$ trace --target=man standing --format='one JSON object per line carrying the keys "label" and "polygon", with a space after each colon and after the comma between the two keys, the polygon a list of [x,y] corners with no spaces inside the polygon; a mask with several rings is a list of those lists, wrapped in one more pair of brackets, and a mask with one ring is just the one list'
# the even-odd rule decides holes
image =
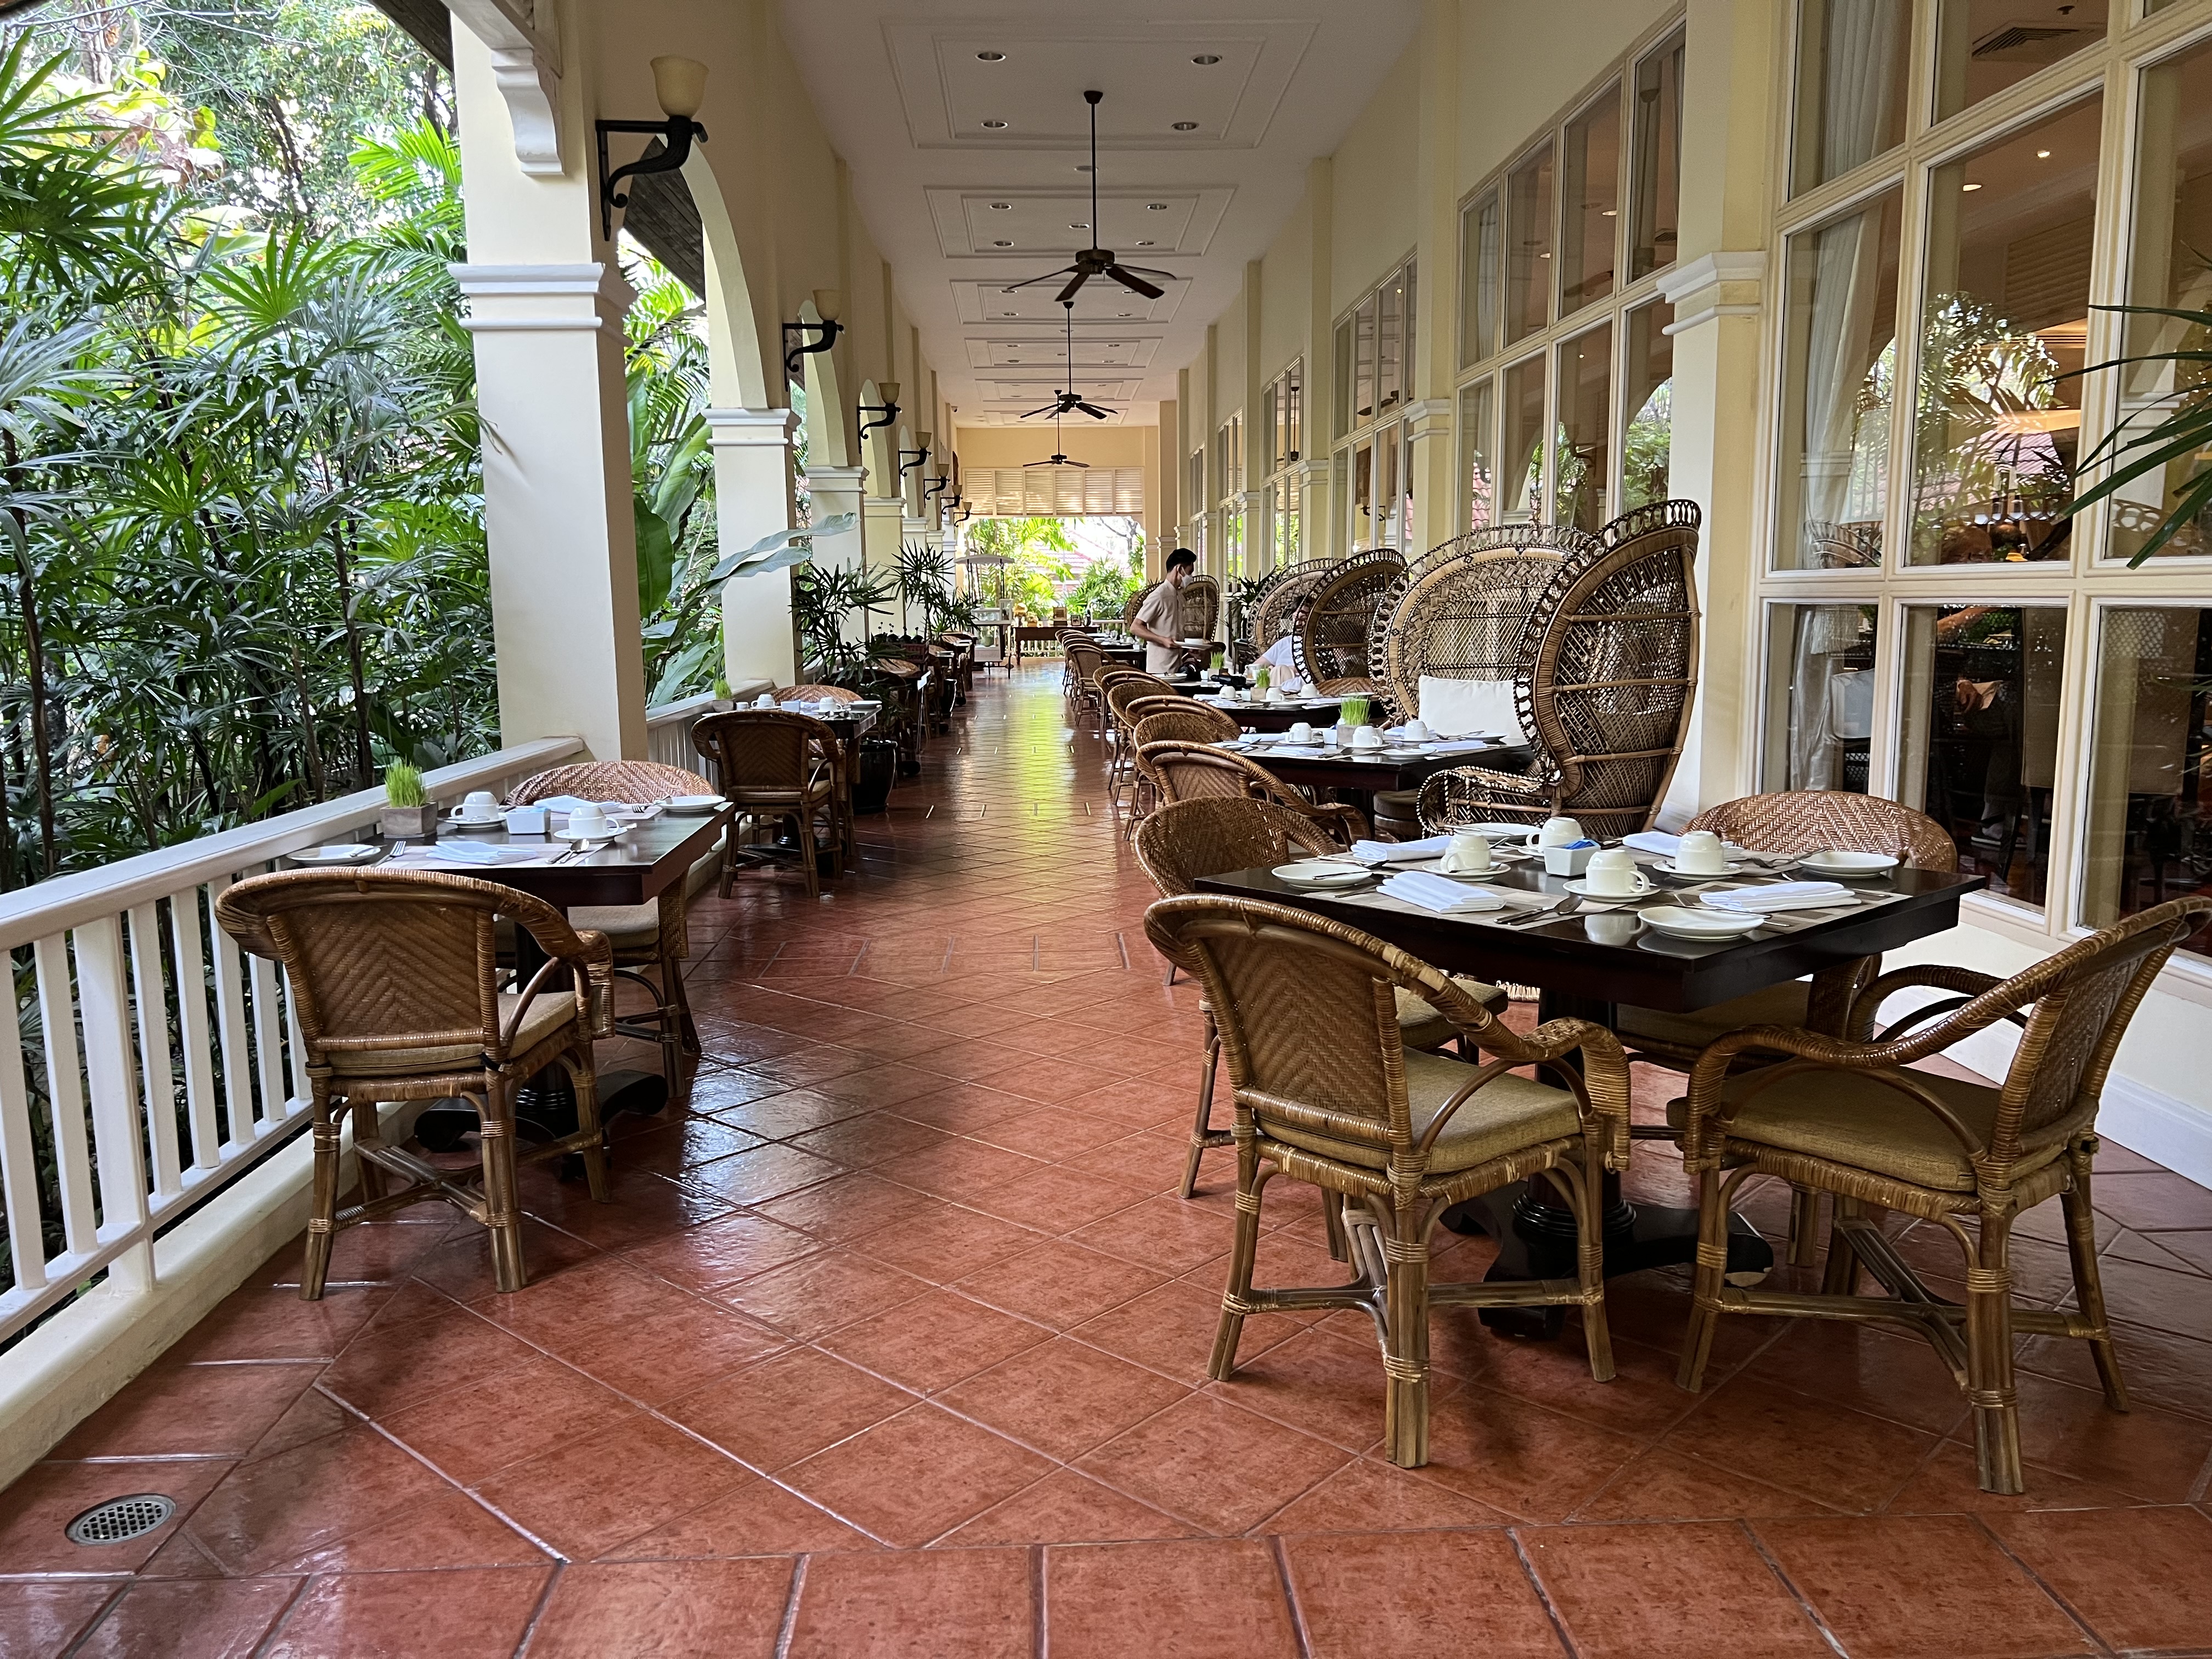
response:
{"label": "man standing", "polygon": [[1148,595],[1131,623],[1133,635],[1146,642],[1146,671],[1152,674],[1164,677],[1172,674],[1180,665],[1182,654],[1179,641],[1181,589],[1195,568],[1198,557],[1190,549],[1177,547],[1166,557],[1163,580]]}

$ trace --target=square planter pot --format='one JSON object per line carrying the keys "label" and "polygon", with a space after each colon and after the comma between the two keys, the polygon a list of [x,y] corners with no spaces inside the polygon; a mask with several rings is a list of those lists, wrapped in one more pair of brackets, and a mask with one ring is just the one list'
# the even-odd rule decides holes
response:
{"label": "square planter pot", "polygon": [[418,807],[399,807],[387,805],[380,811],[379,830],[386,840],[425,840],[436,838],[441,810],[434,805]]}

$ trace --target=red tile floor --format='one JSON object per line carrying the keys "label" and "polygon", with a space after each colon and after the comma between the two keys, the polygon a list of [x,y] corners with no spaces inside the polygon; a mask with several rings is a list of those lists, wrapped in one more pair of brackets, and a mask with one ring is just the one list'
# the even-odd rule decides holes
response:
{"label": "red tile floor", "polygon": [[[1166,988],[1139,926],[1149,895],[1104,801],[1097,740],[1067,732],[1053,665],[987,688],[863,837],[860,867],[811,905],[787,883],[702,905],[690,981],[708,1053],[687,1114],[619,1122],[617,1201],[598,1207],[539,1168],[528,1180],[530,1288],[493,1294],[480,1235],[438,1207],[343,1235],[327,1297],[301,1304],[290,1247],[0,1499],[0,1654],[157,1656],[1993,1656],[2212,1651],[2212,1194],[2115,1147],[2100,1171],[2106,1273],[2138,1408],[2108,1413],[2081,1353],[2047,1340],[2022,1346],[2028,1497],[1978,1494],[1964,1407],[1933,1355],[1913,1339],[1844,1327],[1729,1322],[1703,1395],[1671,1382],[1686,1299],[1680,1278],[1647,1273],[1610,1287],[1620,1377],[1592,1385],[1577,1346],[1497,1340],[1458,1312],[1437,1316],[1434,1462],[1413,1473],[1380,1460],[1381,1366],[1358,1316],[1255,1318],[1234,1382],[1205,1380],[1231,1216],[1221,1153],[1194,1204],[1174,1198],[1194,1083],[1194,993]],[[173,1495],[180,1517],[140,1543],[81,1549],[61,1529],[92,1502],[145,1490]],[[1329,1273],[1316,1207],[1277,1186],[1261,1267],[1280,1281]],[[2066,1294],[2053,1206],[2019,1247],[2027,1295]],[[1680,1165],[1639,1142],[1632,1194],[1679,1198]],[[1949,1245],[1907,1233],[1906,1254],[1956,1276]],[[1479,1274],[1486,1247],[1465,1242],[1447,1271]],[[1749,1208],[1778,1226],[1773,1192]]]}

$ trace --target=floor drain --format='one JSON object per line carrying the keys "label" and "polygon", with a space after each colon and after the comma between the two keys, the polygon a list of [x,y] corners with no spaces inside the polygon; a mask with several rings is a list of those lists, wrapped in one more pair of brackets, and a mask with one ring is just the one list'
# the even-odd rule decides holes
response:
{"label": "floor drain", "polygon": [[143,1536],[162,1526],[174,1513],[177,1506],[173,1499],[160,1494],[137,1494],[112,1499],[96,1505],[78,1515],[66,1527],[66,1535],[74,1543],[83,1546],[115,1544]]}

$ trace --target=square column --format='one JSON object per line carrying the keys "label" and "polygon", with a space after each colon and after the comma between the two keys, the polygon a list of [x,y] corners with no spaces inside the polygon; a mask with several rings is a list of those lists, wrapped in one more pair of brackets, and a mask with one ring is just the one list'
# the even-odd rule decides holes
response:
{"label": "square column", "polygon": [[[798,418],[789,409],[726,408],[705,410],[714,459],[718,540],[724,556],[747,548],[793,523],[794,496],[790,442]],[[799,678],[788,568],[759,574],[734,575],[725,585],[721,597],[725,650],[724,677],[733,685],[764,677],[780,687],[793,684]]]}
{"label": "square column", "polygon": [[1404,463],[1414,495],[1411,524],[1401,527],[1401,550],[1409,562],[1455,534],[1460,510],[1455,485],[1453,404],[1449,398],[1437,397],[1408,404],[1405,411],[1407,453]]}
{"label": "square column", "polygon": [[[819,568],[860,569],[863,565],[862,491],[866,472],[865,466],[811,466],[806,474],[813,524],[819,526],[840,515],[851,515],[853,528],[838,535],[816,535],[813,539],[811,562]],[[860,638],[861,622],[856,617],[848,623],[846,631],[848,638]],[[805,665],[802,661],[799,671],[804,673]]]}

